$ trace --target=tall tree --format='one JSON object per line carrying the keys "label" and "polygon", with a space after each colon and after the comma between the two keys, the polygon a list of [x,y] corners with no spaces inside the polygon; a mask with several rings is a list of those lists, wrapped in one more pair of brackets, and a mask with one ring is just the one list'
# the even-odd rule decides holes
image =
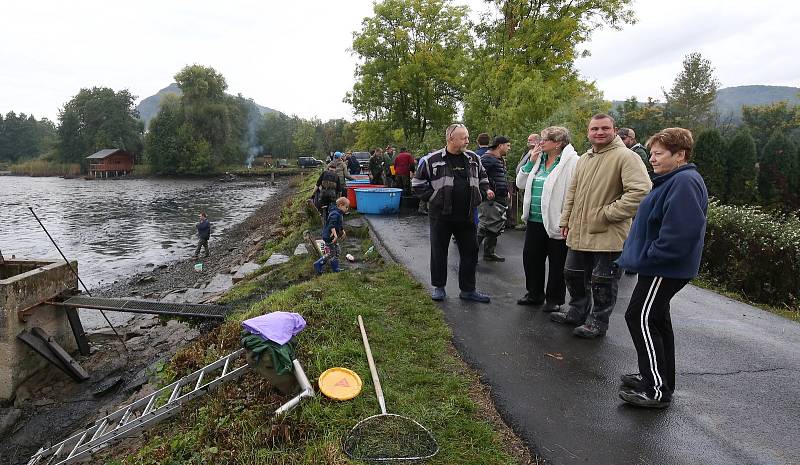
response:
{"label": "tall tree", "polygon": [[142,145],[143,123],[139,119],[134,103],[136,98],[127,89],[116,92],[112,89],[95,87],[90,89],[81,89],[78,94],[65,104],[59,115],[57,157],[60,161],[85,164],[85,158],[95,152],[105,148],[115,148],[124,149],[136,154],[142,153]]}
{"label": "tall tree", "polygon": [[360,59],[355,74],[357,81],[344,99],[353,106],[355,113],[369,120],[384,120],[403,131],[406,139],[422,141],[429,129],[443,127],[453,120],[463,93],[463,72],[467,63],[467,51],[471,46],[470,27],[466,17],[467,8],[459,6],[452,6],[448,0],[384,0],[374,5],[374,16],[363,19],[361,31],[354,34],[352,50]]}
{"label": "tall tree", "polygon": [[757,190],[756,167],[757,159],[755,141],[747,129],[740,129],[728,143],[725,160],[725,164],[727,168],[727,188],[725,197],[730,204],[755,204],[757,200]]}
{"label": "tall tree", "polygon": [[182,91],[182,105],[186,122],[191,126],[194,139],[207,141],[211,149],[211,166],[219,166],[224,162],[226,146],[233,138],[233,128],[230,112],[231,102],[226,100],[226,96],[224,92],[227,88],[227,84],[223,76],[213,68],[199,65],[191,65],[185,67],[173,77]]}
{"label": "tall tree", "polygon": [[0,162],[13,162],[32,158],[47,153],[55,143],[55,126],[46,118],[37,121],[34,116],[22,113],[18,115],[12,111],[4,116],[0,113]]}
{"label": "tall tree", "polygon": [[700,129],[710,127],[715,120],[714,103],[719,82],[714,76],[714,70],[709,60],[703,58],[700,53],[691,53],[684,58],[682,71],[677,76],[670,91],[664,93],[666,102],[665,115],[670,124],[686,128],[696,132]]}
{"label": "tall tree", "polygon": [[642,105],[630,106],[627,107],[624,115],[624,125],[618,122],[617,127],[629,127],[634,129],[638,140],[644,144],[648,138],[662,129],[668,126],[665,120],[664,111],[664,105],[649,97],[648,101]]}
{"label": "tall tree", "polygon": [[700,133],[696,140],[692,160],[697,166],[699,172],[703,177],[708,190],[709,194],[724,202],[726,201],[727,189],[727,183],[726,168],[724,162],[726,147],[725,141],[719,131],[715,129],[709,129]]}
{"label": "tall tree", "polygon": [[758,181],[758,190],[761,203],[767,207],[784,210],[793,210],[798,208],[797,184],[798,176],[798,159],[797,146],[779,129],[774,132],[765,145],[762,158],[759,164]]}
{"label": "tall tree", "polygon": [[149,130],[145,138],[145,146],[144,155],[154,172],[164,174],[186,173],[190,171],[188,163],[180,158],[182,147],[189,141],[180,139],[180,129],[184,122],[182,109],[180,105],[180,98],[173,94],[167,94],[161,102],[159,111],[154,118],[150,121]]}
{"label": "tall tree", "polygon": [[291,120],[286,114],[274,112],[263,115],[262,121],[257,131],[258,142],[263,148],[264,153],[277,157],[288,157],[293,151],[293,125]]}
{"label": "tall tree", "polygon": [[785,101],[764,105],[742,106],[742,116],[744,124],[749,128],[756,142],[760,155],[768,139],[776,129],[788,133],[800,128],[800,106],[791,106]]}
{"label": "tall tree", "polygon": [[[464,104],[465,121],[474,131],[505,134],[523,145],[528,134],[546,124],[568,124],[552,116],[560,109],[585,106],[597,92],[594,86],[580,80],[574,69],[575,58],[589,54],[580,48],[595,30],[602,27],[618,28],[635,20],[629,0],[546,0],[534,2],[526,0],[487,0],[491,10],[476,30],[480,40],[467,79],[468,91]],[[578,133],[584,132],[585,120],[580,125]]]}

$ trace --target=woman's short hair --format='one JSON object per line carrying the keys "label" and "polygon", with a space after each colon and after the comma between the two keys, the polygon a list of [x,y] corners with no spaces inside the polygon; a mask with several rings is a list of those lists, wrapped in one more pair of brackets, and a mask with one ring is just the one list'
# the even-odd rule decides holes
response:
{"label": "woman's short hair", "polygon": [[563,149],[567,145],[571,143],[571,138],[569,130],[567,128],[558,126],[553,126],[545,128],[543,131],[542,129],[541,135],[542,139],[560,143]]}
{"label": "woman's short hair", "polygon": [[685,160],[688,162],[691,158],[692,150],[694,143],[691,131],[683,128],[667,128],[658,132],[648,139],[646,145],[649,151],[653,145],[657,143],[661,145],[671,152],[675,153],[681,150],[685,150]]}

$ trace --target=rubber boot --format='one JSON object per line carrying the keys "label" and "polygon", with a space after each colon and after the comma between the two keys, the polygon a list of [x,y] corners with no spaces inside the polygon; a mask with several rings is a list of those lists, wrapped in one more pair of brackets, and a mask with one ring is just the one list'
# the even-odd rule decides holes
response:
{"label": "rubber boot", "polygon": [[339,261],[338,259],[334,259],[330,261],[330,266],[332,271],[337,273],[342,271],[342,270],[339,266]]}

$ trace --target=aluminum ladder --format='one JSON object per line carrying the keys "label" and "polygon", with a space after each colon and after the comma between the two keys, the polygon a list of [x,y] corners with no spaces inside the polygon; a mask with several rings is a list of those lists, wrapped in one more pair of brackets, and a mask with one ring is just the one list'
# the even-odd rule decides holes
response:
{"label": "aluminum ladder", "polygon": [[[178,413],[183,405],[193,399],[209,392],[221,384],[239,378],[251,368],[247,363],[234,369],[240,358],[244,360],[245,349],[239,349],[159,390],[130,404],[95,422],[94,426],[82,431],[47,449],[42,448],[28,461],[28,465],[65,465],[85,460],[114,441],[137,433]],[[305,380],[304,390],[310,385],[298,362],[294,359],[295,375],[300,381],[301,377]]]}

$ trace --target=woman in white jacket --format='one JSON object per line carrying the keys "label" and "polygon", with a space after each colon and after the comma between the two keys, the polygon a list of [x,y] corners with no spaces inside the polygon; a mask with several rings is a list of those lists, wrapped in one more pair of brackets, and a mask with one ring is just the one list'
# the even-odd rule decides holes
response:
{"label": "woman in white jacket", "polygon": [[[522,220],[527,222],[523,256],[527,293],[516,302],[521,305],[545,305],[543,311],[548,312],[559,311],[565,300],[566,289],[563,272],[568,248],[559,228],[559,221],[565,196],[573,175],[578,158],[576,151],[571,144],[569,131],[563,127],[551,126],[541,132],[542,139],[533,150],[530,160],[519,172],[516,179],[516,187],[525,190]],[[549,270],[547,276],[547,284],[545,290],[545,260],[549,260]]]}

